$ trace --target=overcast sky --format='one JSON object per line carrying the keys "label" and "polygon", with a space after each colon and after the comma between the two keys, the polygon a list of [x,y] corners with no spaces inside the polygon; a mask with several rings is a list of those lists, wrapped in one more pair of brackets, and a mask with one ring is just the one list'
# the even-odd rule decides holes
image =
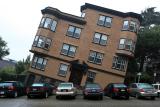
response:
{"label": "overcast sky", "polygon": [[48,6],[50,6],[58,9],[61,11],[71,14],[75,15],[80,16],[80,6],[85,4],[85,2],[97,5],[116,10],[124,12],[132,12],[141,13],[141,11],[149,7],[157,7],[156,11],[160,11],[160,0],[0,0],[0,36],[9,44],[7,44],[10,50],[10,55],[6,57],[17,61],[27,57],[27,55],[31,54],[29,51],[31,48],[32,43],[38,27],[40,21],[42,16],[41,11],[43,9]]}

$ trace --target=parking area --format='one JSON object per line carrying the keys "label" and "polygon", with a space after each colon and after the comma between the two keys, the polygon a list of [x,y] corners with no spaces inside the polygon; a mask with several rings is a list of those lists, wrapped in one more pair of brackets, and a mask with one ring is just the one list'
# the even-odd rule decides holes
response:
{"label": "parking area", "polygon": [[58,100],[56,99],[55,95],[53,95],[46,99],[41,99],[37,98],[31,99],[27,99],[27,97],[25,96],[20,97],[16,98],[0,98],[0,107],[159,107],[160,102],[160,98],[156,98],[156,100],[142,99],[136,99],[132,97],[128,100],[118,99],[112,99],[108,97],[104,97],[104,99],[103,100],[89,99],[84,100],[83,97],[84,96],[79,95],[75,98],[77,99],[71,99],[65,98]]}

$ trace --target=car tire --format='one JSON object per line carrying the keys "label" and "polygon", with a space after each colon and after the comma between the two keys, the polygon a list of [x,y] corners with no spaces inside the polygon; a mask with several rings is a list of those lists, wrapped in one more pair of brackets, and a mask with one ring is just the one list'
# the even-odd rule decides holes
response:
{"label": "car tire", "polygon": [[103,100],[103,96],[99,96],[99,100]]}
{"label": "car tire", "polygon": [[60,99],[60,96],[56,96],[56,99]]}
{"label": "car tire", "polygon": [[129,100],[129,96],[125,96],[125,99],[128,100]]}
{"label": "car tire", "polygon": [[110,96],[112,99],[115,99],[115,96],[112,92]]}
{"label": "car tire", "polygon": [[31,96],[29,95],[26,96],[28,97],[26,98],[31,99]]}
{"label": "car tire", "polygon": [[14,98],[18,97],[18,92],[16,91],[14,92],[12,97]]}
{"label": "car tire", "polygon": [[140,99],[140,97],[138,93],[134,96],[138,99]]}
{"label": "car tire", "polygon": [[155,97],[153,96],[152,95],[151,100],[155,100]]}
{"label": "car tire", "polygon": [[48,98],[49,95],[47,91],[46,93],[45,91],[44,98]]}
{"label": "car tire", "polygon": [[84,94],[83,99],[87,99],[87,95],[86,97]]}

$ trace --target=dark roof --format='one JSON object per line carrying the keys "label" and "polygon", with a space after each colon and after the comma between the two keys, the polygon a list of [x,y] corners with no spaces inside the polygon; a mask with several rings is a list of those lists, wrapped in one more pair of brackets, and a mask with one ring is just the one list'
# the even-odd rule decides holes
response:
{"label": "dark roof", "polygon": [[84,4],[86,5],[82,5],[81,8],[81,12],[86,9],[88,8],[91,9],[96,10],[102,12],[108,13],[114,15],[122,17],[130,17],[137,18],[141,23],[142,19],[142,16],[139,14],[133,12],[129,12],[125,13],[118,11],[110,9],[95,5],[87,3]]}
{"label": "dark roof", "polygon": [[0,60],[0,68],[9,67],[7,66],[14,67],[15,67],[16,63],[15,61],[11,60]]}
{"label": "dark roof", "polygon": [[41,10],[42,14],[49,14],[53,15],[58,18],[69,21],[75,23],[81,24],[82,25],[86,24],[86,21],[81,17],[80,17],[66,13],[62,12],[59,10],[55,8],[49,7],[44,8],[46,9]]}

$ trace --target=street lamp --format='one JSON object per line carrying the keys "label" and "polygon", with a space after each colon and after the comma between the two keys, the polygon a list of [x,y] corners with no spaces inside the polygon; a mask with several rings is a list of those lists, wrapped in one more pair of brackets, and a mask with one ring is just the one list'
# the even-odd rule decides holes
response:
{"label": "street lamp", "polygon": [[140,80],[140,78],[141,74],[142,75],[140,71],[138,74],[137,72],[138,78],[138,84]]}

